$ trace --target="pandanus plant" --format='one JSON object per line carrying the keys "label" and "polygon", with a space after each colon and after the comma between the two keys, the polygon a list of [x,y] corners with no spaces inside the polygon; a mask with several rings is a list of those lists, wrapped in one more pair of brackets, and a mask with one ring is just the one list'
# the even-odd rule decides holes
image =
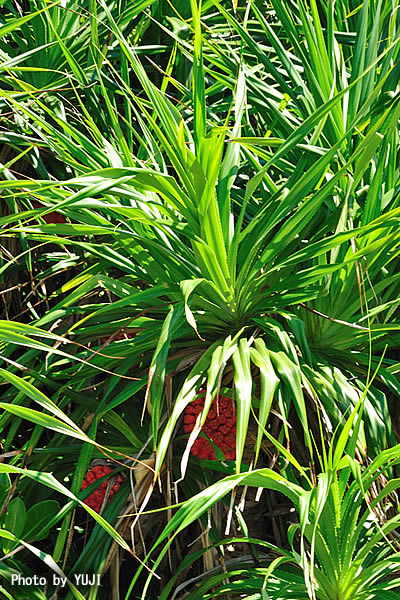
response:
{"label": "pandanus plant", "polygon": [[[399,345],[397,316],[399,276],[396,267],[399,248],[397,170],[399,103],[395,76],[399,50],[398,35],[388,2],[362,6],[362,18],[351,33],[343,30],[342,7],[330,2],[319,9],[314,2],[293,7],[273,1],[278,26],[253,3],[241,21],[218,1],[212,14],[225,34],[232,26],[241,38],[226,49],[223,36],[214,40],[202,31],[202,18],[211,19],[204,7],[191,0],[190,41],[175,31],[170,33],[175,42],[160,90],[154,84],[104,2],[99,2],[121,54],[121,70],[108,63],[107,77],[97,71],[97,84],[104,101],[95,120],[77,95],[81,119],[61,118],[38,97],[27,102],[11,91],[6,100],[23,118],[32,135],[45,131],[43,146],[52,149],[64,167],[63,178],[21,181],[11,177],[0,184],[17,195],[20,211],[2,221],[5,236],[23,235],[41,244],[58,243],[65,253],[58,264],[86,266],[56,293],[57,303],[35,323],[43,329],[28,333],[34,339],[54,323],[65,339],[91,347],[70,346],[77,359],[55,353],[34,371],[38,383],[43,376],[65,406],[74,392],[77,420],[88,410],[95,415],[90,435],[94,438],[102,421],[124,438],[123,451],[138,450],[143,442],[139,423],[150,424],[150,437],[155,453],[154,481],[169,462],[168,454],[182,416],[196,413],[181,461],[181,477],[185,476],[191,449],[199,447],[222,386],[229,388],[235,404],[236,424],[234,483],[240,480],[250,416],[257,425],[253,464],[257,463],[264,435],[269,435],[272,409],[282,425],[277,442],[281,453],[295,431],[299,443],[294,447],[306,462],[312,462],[318,413],[328,436],[364,392],[367,407],[359,433],[360,449],[376,455],[394,439],[387,406],[387,389],[399,396],[398,368],[393,357],[381,358],[388,341],[392,350]],[[62,224],[34,223],[37,212],[28,211],[31,194],[44,206],[43,217],[57,208],[71,220]],[[178,47],[182,65],[192,70],[191,89],[171,76]],[[84,397],[78,393],[93,377],[93,365],[100,374],[93,385],[105,390],[104,397]],[[107,337],[115,341],[126,327],[136,336],[101,347]],[[374,384],[365,387],[370,370],[378,370]],[[79,491],[85,470],[74,478],[75,491]],[[3,356],[13,362],[15,346],[8,347]],[[164,92],[173,85],[177,105]],[[199,413],[198,393],[205,388],[206,393]],[[256,41],[261,36],[269,41],[268,51]],[[14,344],[24,343],[13,330]],[[18,139],[28,152],[30,141]]]}
{"label": "pandanus plant", "polygon": [[[193,51],[191,104],[193,112],[184,116],[150,80],[135,52],[124,37],[105,3],[100,3],[127,64],[135,74],[148,100],[134,93],[123,76],[118,81],[130,114],[135,114],[147,146],[141,145],[136,158],[131,154],[114,114],[112,93],[101,83],[108,113],[120,145],[120,155],[107,144],[108,156],[101,158],[96,142],[87,141],[88,163],[73,159],[75,147],[30,106],[11,96],[9,101],[20,109],[27,120],[45,127],[62,157],[77,171],[77,177],[50,185],[35,181],[4,181],[10,189],[28,187],[51,214],[55,206],[72,215],[75,224],[24,226],[23,233],[37,240],[70,245],[103,260],[91,268],[85,287],[75,298],[102,283],[118,293],[121,300],[112,306],[96,307],[73,327],[81,341],[110,315],[129,305],[140,334],[130,346],[129,363],[149,367],[145,402],[151,415],[153,447],[157,452],[155,474],[161,470],[176,424],[201,387],[206,387],[204,409],[190,442],[200,433],[219,388],[223,372],[231,367],[237,415],[236,468],[239,473],[251,410],[255,407],[260,425],[255,446],[256,459],[273,401],[285,422],[294,406],[310,457],[312,448],[305,397],[322,405],[328,430],[363,391],[362,375],[379,362],[374,355],[369,364],[366,351],[371,342],[381,351],[386,336],[397,337],[395,324],[382,323],[376,315],[387,307],[398,283],[392,266],[398,244],[396,195],[380,210],[372,209],[373,196],[365,198],[371,219],[351,218],[348,200],[370,179],[373,157],[395,153],[395,145],[384,142],[393,137],[400,110],[397,97],[387,100],[381,115],[375,114],[392,82],[391,66],[397,47],[393,29],[379,55],[356,45],[357,53],[365,52],[362,70],[354,64],[349,77],[341,61],[332,61],[324,84],[327,90],[335,67],[343,74],[331,99],[323,92],[312,95],[316,82],[310,66],[302,76],[285,61],[284,47],[256,6],[253,13],[287,72],[287,82],[277,81],[283,88],[301,82],[303,94],[293,96],[277,111],[274,135],[284,136],[284,116],[291,124],[285,137],[241,136],[248,110],[254,111],[252,96],[248,93],[247,74],[252,84],[248,54],[239,52],[233,104],[224,122],[216,122],[207,100],[206,86],[212,77],[211,67],[204,68],[204,52],[211,66],[221,55],[221,49],[202,37],[199,5],[192,0]],[[392,438],[390,424],[385,424],[386,401],[378,390],[370,387],[366,434],[376,449]],[[164,381],[167,373],[187,373],[185,380],[180,380],[167,421],[161,426],[165,411]],[[143,282],[142,288],[120,286],[98,271],[108,263]],[[303,21],[307,44],[312,44],[311,19],[316,16],[314,4],[310,14],[305,7],[290,19]],[[388,361],[381,366],[380,377],[398,393],[398,387]],[[370,312],[369,305],[377,290],[389,301]],[[284,13],[275,7],[293,44],[294,31]],[[237,22],[235,26],[250,49],[255,46],[247,31]],[[267,90],[272,66],[264,57]],[[105,141],[92,120],[93,139]],[[317,37],[326,54],[333,43]],[[84,143],[81,134],[68,124],[72,136]],[[43,114],[52,116],[51,109],[37,102]],[[215,2],[231,25],[232,15]],[[252,379],[255,372],[259,383],[256,395]],[[159,337],[155,350],[148,336]],[[369,427],[368,420],[377,420],[379,428]],[[57,310],[65,310],[68,300],[60,302]],[[18,219],[31,217],[30,213],[18,213]],[[289,428],[283,424],[283,435],[289,438]],[[378,11],[371,23],[372,29],[379,18]],[[90,241],[79,241],[78,235],[86,235]],[[144,166],[145,152],[151,166]],[[347,119],[341,119],[347,106]],[[281,181],[274,175],[281,170]]]}
{"label": "pandanus plant", "polygon": [[[362,422],[361,414],[365,407],[365,395],[350,415],[339,436],[336,430],[330,443],[319,456],[321,472],[314,482],[287,451],[286,457],[304,481],[304,488],[269,469],[260,469],[253,472],[226,477],[190,499],[177,512],[165,528],[148,554],[147,559],[164,543],[164,547],[155,559],[154,566],[158,566],[179,532],[198,519],[230,490],[241,484],[277,490],[287,497],[297,518],[288,531],[290,550],[284,549],[248,534],[244,523],[241,537],[224,539],[214,545],[225,546],[247,543],[254,548],[253,559],[246,557],[230,561],[225,555],[224,568],[218,567],[199,580],[196,589],[190,590],[191,579],[179,586],[189,600],[217,597],[230,593],[251,599],[298,600],[395,600],[400,589],[400,556],[397,530],[400,522],[398,492],[400,480],[395,478],[388,482],[386,478],[400,463],[398,445],[383,452],[368,465],[361,466],[359,460],[354,460],[358,433]],[[163,589],[159,600],[171,599],[178,578],[205,550],[187,556],[179,570]],[[145,598],[153,573],[149,573],[141,598]]]}

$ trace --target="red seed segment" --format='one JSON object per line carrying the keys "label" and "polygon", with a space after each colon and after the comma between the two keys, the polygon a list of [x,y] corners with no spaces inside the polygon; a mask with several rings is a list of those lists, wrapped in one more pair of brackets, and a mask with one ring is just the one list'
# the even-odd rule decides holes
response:
{"label": "red seed segment", "polygon": [[[46,223],[65,223],[65,219],[64,218],[61,214],[56,211],[53,211],[44,215],[43,214],[43,218]],[[33,206],[36,209],[40,208],[44,208],[44,206],[39,202],[35,200],[31,202]]]}
{"label": "red seed segment", "polygon": [[[236,416],[234,412],[234,404],[232,399],[222,396],[218,396],[214,400],[211,406],[202,430],[224,454],[228,460],[234,460],[236,455],[235,445],[236,437]],[[191,403],[186,408],[184,414],[184,429],[185,433],[190,433],[193,429],[197,416],[204,409],[205,392],[201,392],[199,396]],[[214,449],[209,440],[204,438],[197,438],[191,449],[191,453],[201,459],[212,460],[216,460]]]}
{"label": "red seed segment", "polygon": [[[82,483],[81,490],[86,489],[91,484],[100,478],[113,472],[113,469],[106,465],[97,465],[87,472]],[[86,504],[97,512],[99,513],[107,490],[108,480],[105,480],[96,490],[85,499]],[[107,504],[113,496],[118,490],[122,482],[122,477],[118,475],[117,479],[109,494]]]}

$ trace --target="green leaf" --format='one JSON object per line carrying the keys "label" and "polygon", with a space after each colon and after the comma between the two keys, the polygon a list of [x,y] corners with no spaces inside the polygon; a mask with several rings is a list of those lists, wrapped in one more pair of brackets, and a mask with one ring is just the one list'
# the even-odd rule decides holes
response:
{"label": "green leaf", "polygon": [[[225,496],[235,487],[241,485],[245,485],[276,490],[288,497],[297,506],[302,490],[299,486],[288,481],[280,475],[268,469],[260,469],[248,473],[233,475],[217,482],[194,496],[184,504],[172,518],[156,541],[153,547],[146,558],[146,562],[150,555],[165,539],[170,538],[153,564],[153,570],[157,568],[177,534],[192,523],[202,515],[219,500]],[[146,594],[152,575],[150,575],[143,589],[142,598],[146,598]],[[136,574],[135,579],[139,576],[141,569],[140,567]]]}
{"label": "green leaf", "polygon": [[273,363],[275,364],[277,371],[285,383],[292,396],[293,401],[295,405],[298,416],[302,425],[304,438],[305,438],[306,444],[311,456],[313,455],[311,438],[310,437],[307,415],[304,398],[302,390],[301,375],[299,367],[290,360],[284,352],[274,352],[270,351],[270,356]]}
{"label": "green leaf", "polygon": [[261,385],[259,419],[260,425],[257,432],[257,438],[255,450],[255,466],[258,458],[265,427],[268,419],[275,391],[279,383],[279,379],[276,375],[269,354],[268,350],[263,339],[259,338],[255,340],[255,348],[250,348],[250,353],[251,361],[260,369]]}
{"label": "green leaf", "polygon": [[10,19],[10,22],[0,27],[0,37],[3,37],[15,30],[21,28],[22,25],[30,21],[40,14],[51,9],[52,7],[57,5],[59,2],[55,2],[35,12],[31,12],[24,16],[19,18]]}
{"label": "green leaf", "polygon": [[[23,500],[20,498],[16,497],[9,502],[6,513],[1,520],[1,528],[11,531],[16,537],[20,537],[24,529],[27,518],[27,512]],[[9,540],[3,543],[2,548],[5,553],[9,552],[16,544]]]}
{"label": "green leaf", "polygon": [[153,446],[157,446],[159,430],[159,424],[162,407],[162,399],[166,370],[166,366],[171,340],[176,331],[181,326],[181,317],[183,313],[183,307],[180,305],[176,306],[171,306],[170,310],[163,324],[159,339],[150,365],[145,401],[148,405],[151,412],[152,418]]}
{"label": "green leaf", "polygon": [[66,496],[70,499],[76,502],[90,514],[103,528],[119,545],[127,551],[131,552],[130,548],[123,538],[119,534],[105,519],[81,500],[56,479],[51,473],[41,472],[27,469],[23,469],[13,466],[0,463],[0,473],[19,474],[25,477],[25,476],[50,488]]}
{"label": "green leaf", "polygon": [[48,526],[53,518],[59,513],[60,509],[59,502],[52,500],[46,500],[35,504],[27,510],[26,517],[26,524],[22,534],[24,538],[30,541],[33,540],[38,541],[46,538],[48,534],[49,530]]}
{"label": "green leaf", "polygon": [[253,384],[251,375],[250,360],[250,351],[249,342],[245,339],[241,339],[238,346],[232,356],[234,368],[235,396],[236,396],[237,416],[236,453],[236,472],[239,473],[246,439],[251,407],[252,392]]}

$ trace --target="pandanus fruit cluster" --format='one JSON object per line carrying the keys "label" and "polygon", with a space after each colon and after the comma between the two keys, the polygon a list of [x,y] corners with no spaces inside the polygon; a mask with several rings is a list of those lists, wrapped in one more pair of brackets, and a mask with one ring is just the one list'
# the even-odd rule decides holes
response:
{"label": "pandanus fruit cluster", "polygon": [[[101,485],[86,498],[84,502],[95,511],[100,512],[102,506],[106,495],[109,478],[109,476]],[[106,465],[96,465],[87,472],[82,483],[81,490],[85,490],[88,486],[106,475],[110,475],[113,473],[113,469]],[[115,482],[108,495],[107,504],[118,490],[122,482],[122,477],[118,475]]]}
{"label": "pandanus fruit cluster", "polygon": [[[191,448],[191,453],[201,459],[212,460],[216,460],[215,452],[212,444],[210,440],[220,449],[228,460],[234,460],[236,455],[235,447],[236,439],[236,418],[234,402],[231,398],[219,395],[213,401],[202,429],[202,433],[206,434],[209,439],[202,437],[198,437]],[[197,417],[204,407],[205,397],[205,393],[203,390],[198,397],[186,407],[184,414],[184,432],[189,433],[193,430]]]}
{"label": "pandanus fruit cluster", "polygon": [[[43,216],[44,221],[48,224],[56,224],[65,223],[65,219],[64,218],[60,213],[56,211],[51,212],[44,215]],[[44,207],[41,203],[35,200],[32,202],[33,208],[37,209],[41,208],[42,210]]]}

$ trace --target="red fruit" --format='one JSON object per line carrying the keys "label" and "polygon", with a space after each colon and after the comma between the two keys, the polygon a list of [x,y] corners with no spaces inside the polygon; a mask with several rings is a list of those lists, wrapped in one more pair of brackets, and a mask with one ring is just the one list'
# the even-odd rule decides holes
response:
{"label": "red fruit", "polygon": [[[105,480],[100,486],[85,499],[86,504],[97,512],[99,512],[102,506],[105,495],[107,490],[108,480]],[[86,489],[90,484],[104,476],[112,473],[113,471],[108,465],[97,465],[87,472],[82,483],[81,490]],[[111,498],[118,490],[122,482],[122,477],[118,475],[117,479],[110,492],[107,502],[108,503]]]}
{"label": "red fruit", "polygon": [[196,416],[195,415],[187,414],[184,417],[184,422],[187,423],[194,424],[196,420]]}
{"label": "red fruit", "polygon": [[[203,427],[203,431],[212,441],[225,455],[228,460],[234,460],[236,455],[235,445],[236,441],[236,416],[234,413],[234,405],[232,399],[222,396],[218,396],[213,402],[208,413],[207,418]],[[184,432],[189,434],[192,430],[198,414],[203,410],[205,398],[205,392],[201,392],[199,396],[186,407],[184,414]],[[191,453],[201,459],[210,460],[216,460],[214,448],[208,439],[198,437],[191,448]]]}
{"label": "red fruit", "polygon": [[[65,223],[65,220],[63,216],[59,213],[55,211],[46,214],[42,217],[45,221],[47,223]],[[45,207],[39,202],[34,200],[32,202],[34,209],[43,208]]]}

